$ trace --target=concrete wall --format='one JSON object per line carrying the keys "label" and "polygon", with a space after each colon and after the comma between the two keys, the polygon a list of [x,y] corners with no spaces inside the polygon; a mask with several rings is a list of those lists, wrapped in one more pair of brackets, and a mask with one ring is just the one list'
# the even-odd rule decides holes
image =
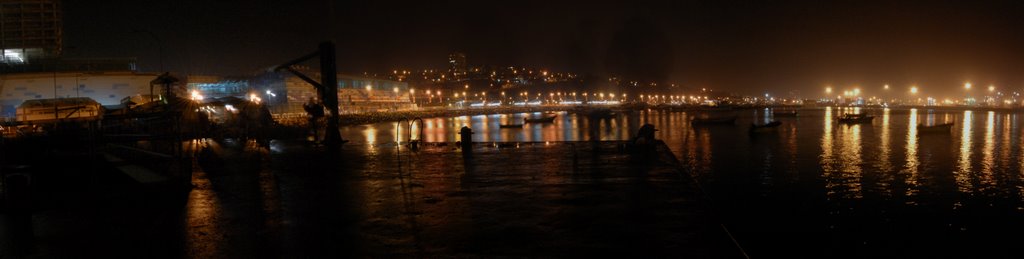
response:
{"label": "concrete wall", "polygon": [[[15,108],[26,100],[79,97],[88,97],[103,105],[117,105],[125,97],[149,94],[149,82],[158,76],[154,73],[116,72],[106,72],[104,73],[37,73],[0,75],[0,117],[11,118],[15,116]],[[161,88],[153,90],[159,92]]]}

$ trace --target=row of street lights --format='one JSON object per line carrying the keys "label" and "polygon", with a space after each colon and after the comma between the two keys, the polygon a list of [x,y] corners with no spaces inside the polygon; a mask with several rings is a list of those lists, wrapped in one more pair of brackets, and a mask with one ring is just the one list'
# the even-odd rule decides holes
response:
{"label": "row of street lights", "polygon": [[[850,97],[860,97],[860,88],[855,88],[851,91],[844,91],[842,95],[837,96],[837,99],[841,99],[845,96]],[[965,82],[963,86],[966,91],[967,96],[966,97],[967,99],[971,99],[970,95],[970,91],[973,85],[969,82]],[[918,94],[920,90],[918,86],[912,85],[909,89],[909,93],[913,95]],[[825,89],[826,96],[831,96],[833,90],[831,86],[826,86]],[[995,92],[996,88],[994,85],[990,85],[987,90],[991,93]],[[883,90],[889,90],[890,86],[887,84],[883,86]]]}

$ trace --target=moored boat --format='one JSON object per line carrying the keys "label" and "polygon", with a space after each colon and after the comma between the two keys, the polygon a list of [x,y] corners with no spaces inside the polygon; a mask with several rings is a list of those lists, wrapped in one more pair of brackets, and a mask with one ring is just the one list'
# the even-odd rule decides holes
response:
{"label": "moored boat", "polygon": [[841,117],[838,118],[838,122],[843,123],[855,124],[860,123],[871,123],[873,120],[874,116],[872,116],[864,114],[846,114]]}
{"label": "moored boat", "polygon": [[523,124],[502,124],[498,127],[503,128],[522,128],[523,126]]}
{"label": "moored boat", "polygon": [[768,123],[760,125],[755,124],[751,124],[751,126],[749,130],[751,132],[755,132],[768,131],[776,129],[777,127],[781,125],[781,122],[777,121],[773,121]]}
{"label": "moored boat", "polygon": [[939,124],[927,126],[920,123],[917,127],[918,132],[921,133],[947,133],[951,132],[951,129],[954,124],[955,123],[946,123],[942,124]]}
{"label": "moored boat", "polygon": [[554,115],[554,116],[538,118],[524,118],[524,122],[529,123],[552,123],[557,116],[558,115]]}

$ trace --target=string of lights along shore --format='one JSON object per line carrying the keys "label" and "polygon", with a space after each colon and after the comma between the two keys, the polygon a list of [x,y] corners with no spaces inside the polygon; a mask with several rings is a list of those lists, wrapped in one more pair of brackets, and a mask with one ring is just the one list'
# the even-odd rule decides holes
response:
{"label": "string of lights along shore", "polygon": [[996,107],[1019,107],[1024,105],[1021,101],[1019,90],[1005,92],[999,89],[996,85],[992,84],[983,89],[974,89],[973,84],[967,81],[961,85],[963,94],[959,96],[936,97],[928,93],[927,88],[914,84],[903,88],[891,87],[888,83],[874,89],[864,88],[871,91],[862,91],[862,87],[856,86],[841,89],[830,86],[824,87],[823,94],[819,101],[841,104],[866,105],[915,105],[938,106],[973,106]]}
{"label": "string of lights along shore", "polygon": [[0,258],[875,258],[1024,258],[1024,17],[1024,0],[965,0],[577,1],[117,0],[0,0]]}

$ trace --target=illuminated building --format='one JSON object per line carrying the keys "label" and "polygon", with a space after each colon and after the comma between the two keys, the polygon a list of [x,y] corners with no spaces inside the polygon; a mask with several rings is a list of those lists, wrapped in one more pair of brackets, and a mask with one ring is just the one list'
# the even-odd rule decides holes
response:
{"label": "illuminated building", "polygon": [[[416,107],[411,101],[409,84],[406,82],[357,76],[338,74],[338,97],[340,112],[344,113],[406,109]],[[276,114],[297,114],[304,113],[303,105],[311,98],[317,98],[317,93],[314,87],[307,82],[293,75],[286,73],[267,73],[257,76],[251,80],[252,91],[269,104],[272,112]],[[311,71],[305,74],[320,76]]]}
{"label": "illuminated building", "polygon": [[0,64],[17,64],[30,63],[36,60],[43,59],[57,58],[61,55],[62,47],[62,14],[59,0],[0,0],[0,53]]}
{"label": "illuminated building", "polygon": [[146,100],[142,96],[148,96],[150,89],[150,82],[157,77],[157,73],[139,73],[132,71],[109,71],[107,72],[58,72],[4,74],[0,75],[0,117],[7,119],[13,118],[16,112],[16,108],[24,102],[41,99],[80,98],[89,98],[102,105],[106,106],[119,105],[124,99],[139,100]]}
{"label": "illuminated building", "polygon": [[449,73],[452,77],[456,81],[466,76],[468,71],[466,62],[466,58],[465,54],[461,53],[453,53],[449,55]]}

